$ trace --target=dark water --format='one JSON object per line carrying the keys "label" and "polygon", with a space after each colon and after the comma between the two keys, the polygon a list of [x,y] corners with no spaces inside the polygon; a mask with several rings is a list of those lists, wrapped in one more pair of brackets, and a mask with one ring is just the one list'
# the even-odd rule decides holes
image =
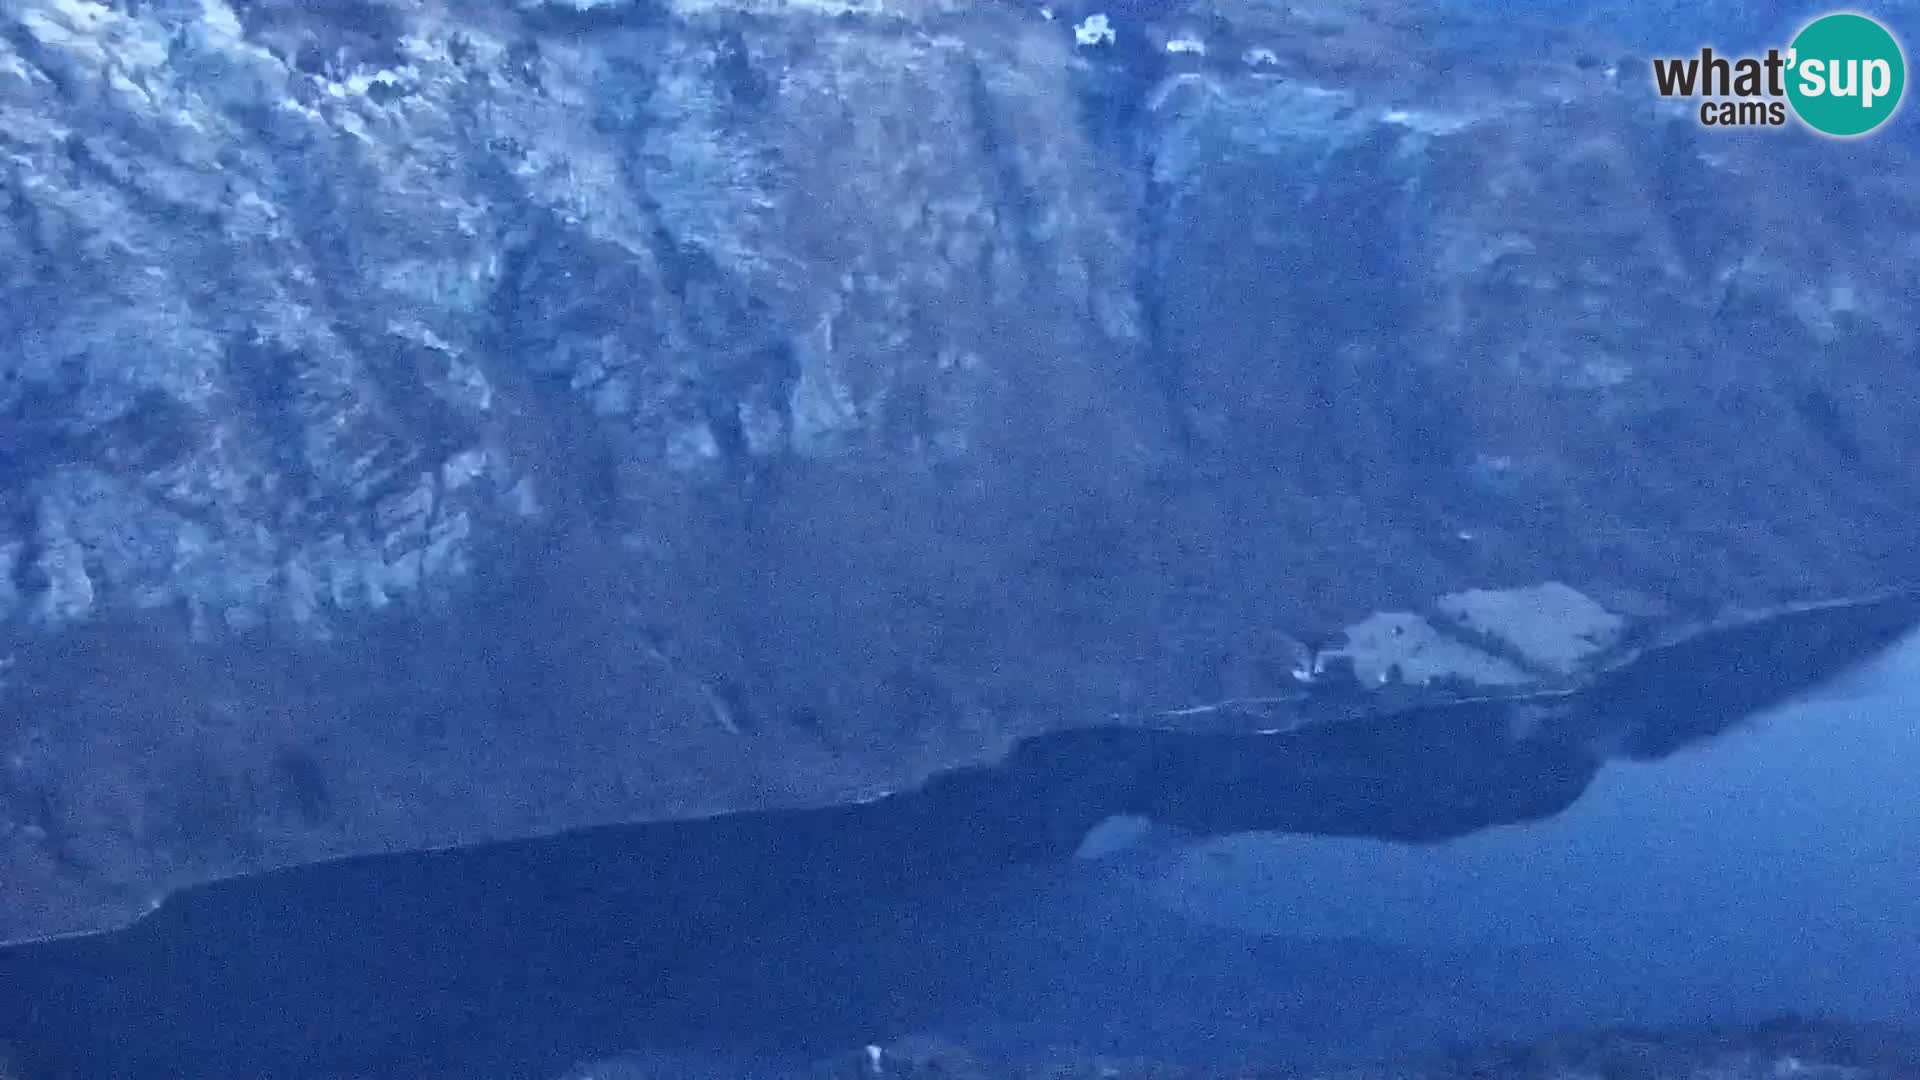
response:
{"label": "dark water", "polygon": [[620,831],[464,853],[364,861],[207,890],[173,903],[130,933],[0,955],[0,1039],[12,1041],[29,1077],[561,1077],[574,1063],[642,1046],[686,1075],[745,1073],[744,1054],[772,1068],[922,1032],[1013,1055],[1054,1045],[1192,1061],[1316,1061],[1428,1048],[1446,1040],[1533,1033],[1560,1025],[1736,1019],[1786,1008],[1913,1024],[1920,1013],[1920,648],[1910,647],[1830,696],[1762,717],[1754,726],[1656,765],[1612,766],[1577,807],[1553,820],[1428,847],[1277,837],[1142,843],[1063,866],[951,878],[925,889],[867,889],[862,869],[806,835],[719,832],[706,847],[663,846],[654,833]]}
{"label": "dark water", "polygon": [[1294,838],[1237,838],[1215,841],[1172,861],[1148,887],[1156,899],[1191,917],[1255,932],[1350,936],[1472,955],[1500,988],[1485,997],[1478,1023],[1696,1022],[1735,1013],[1806,1009],[1868,1019],[1912,1022],[1920,1015],[1920,650],[1910,646],[1845,692],[1760,717],[1755,725],[1657,764],[1612,765],[1575,808],[1547,822],[1497,829],[1434,849]]}

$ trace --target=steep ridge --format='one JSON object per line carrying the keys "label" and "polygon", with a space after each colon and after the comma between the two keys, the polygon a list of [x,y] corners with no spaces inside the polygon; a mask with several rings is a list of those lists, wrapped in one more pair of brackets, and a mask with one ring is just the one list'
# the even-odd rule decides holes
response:
{"label": "steep ridge", "polygon": [[[1023,747],[1080,745],[1080,728],[1243,740],[1302,721],[1261,712],[1303,699],[1312,728],[1464,699],[1616,693],[1634,709],[1696,684],[1612,684],[1600,675],[1629,650],[1742,611],[1835,600],[1837,654],[1773,680],[1775,637],[1709,634],[1714,717],[1845,665],[1913,621],[1895,594],[1913,561],[1915,205],[1901,143],[1705,131],[1652,99],[1628,56],[1590,38],[1471,23],[1406,4],[1039,5],[891,0],[296,4],[279,0],[13,0],[0,23],[0,423],[0,940],[112,926],[192,882],[347,855],[546,834],[587,825],[858,804],[950,774],[1020,775]],[[1595,746],[1583,714],[1537,714],[1447,715],[1525,746]],[[1121,785],[1175,818],[1214,780],[1196,773],[1177,787]],[[1411,794],[1398,825],[1250,815],[1273,826],[1416,832]],[[1542,621],[1620,640],[1531,653]],[[1475,621],[1472,594],[1529,597]],[[1550,780],[1579,773],[1558,757],[1515,767]]]}

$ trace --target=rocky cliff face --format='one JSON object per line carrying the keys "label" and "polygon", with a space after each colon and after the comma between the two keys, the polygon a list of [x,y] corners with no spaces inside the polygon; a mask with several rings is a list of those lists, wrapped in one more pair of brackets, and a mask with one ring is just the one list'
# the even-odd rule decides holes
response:
{"label": "rocky cliff face", "polygon": [[1491,32],[1399,3],[1031,5],[962,0],[353,0],[8,0],[0,12],[0,780],[0,938],[124,919],[176,883],[296,861],[628,820],[868,799],[1058,727],[1276,691],[1337,629],[1473,591],[1556,582],[1623,627],[1887,588],[1912,566],[1920,371],[1911,361],[1920,270],[1910,155],[1895,141],[1710,131],[1656,104],[1635,61],[1587,39]]}

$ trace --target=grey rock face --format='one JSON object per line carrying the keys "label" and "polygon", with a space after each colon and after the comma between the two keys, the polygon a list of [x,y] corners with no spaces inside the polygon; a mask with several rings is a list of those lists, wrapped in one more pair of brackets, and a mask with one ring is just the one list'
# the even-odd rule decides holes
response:
{"label": "grey rock face", "polygon": [[[1581,601],[1555,609],[1615,635],[1783,601],[1843,597],[1898,585],[1912,563],[1916,412],[1912,163],[1898,144],[1702,132],[1566,42],[1509,43],[1393,5],[1032,6],[944,0],[703,0],[521,3],[15,0],[0,12],[0,875],[0,938],[85,929],[130,917],[176,884],[292,862],[633,820],[869,799],[1059,727],[1295,688],[1299,660],[1379,612],[1430,611],[1447,595],[1556,583]],[[1535,662],[1494,650],[1485,684],[1576,678],[1584,652],[1537,626],[1513,639],[1559,643]]]}

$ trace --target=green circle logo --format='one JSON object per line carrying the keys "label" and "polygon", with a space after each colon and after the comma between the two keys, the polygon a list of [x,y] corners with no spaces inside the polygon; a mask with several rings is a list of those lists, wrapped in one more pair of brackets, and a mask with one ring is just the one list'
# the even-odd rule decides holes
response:
{"label": "green circle logo", "polygon": [[1858,14],[1836,13],[1818,18],[1800,31],[1790,46],[1787,63],[1789,68],[1788,97],[1797,115],[1809,126],[1826,135],[1845,137],[1860,135],[1879,126],[1894,113],[1903,95],[1905,76],[1903,51],[1892,35],[1876,21]]}

